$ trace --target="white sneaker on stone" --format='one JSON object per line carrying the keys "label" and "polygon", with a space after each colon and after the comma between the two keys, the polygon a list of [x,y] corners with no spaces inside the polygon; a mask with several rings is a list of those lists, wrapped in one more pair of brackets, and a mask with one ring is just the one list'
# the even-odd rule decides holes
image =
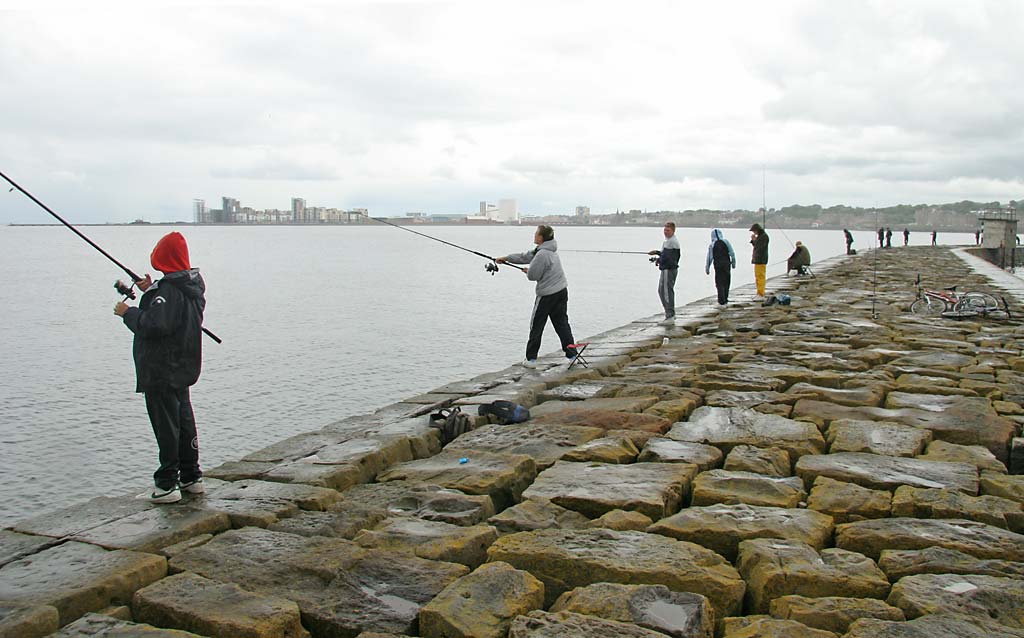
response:
{"label": "white sneaker on stone", "polygon": [[660,323],[666,325],[675,323],[675,317],[670,317],[662,320]]}
{"label": "white sneaker on stone", "polygon": [[150,503],[165,504],[179,502],[182,498],[181,493],[176,484],[174,487],[168,490],[164,490],[158,487],[154,488],[151,493],[142,493],[138,498],[149,501]]}
{"label": "white sneaker on stone", "polygon": [[522,366],[527,368],[534,369],[538,367],[537,359],[526,359],[521,364]]}
{"label": "white sneaker on stone", "polygon": [[201,494],[205,492],[205,486],[201,477],[193,481],[186,483],[179,483],[179,489],[192,494]]}

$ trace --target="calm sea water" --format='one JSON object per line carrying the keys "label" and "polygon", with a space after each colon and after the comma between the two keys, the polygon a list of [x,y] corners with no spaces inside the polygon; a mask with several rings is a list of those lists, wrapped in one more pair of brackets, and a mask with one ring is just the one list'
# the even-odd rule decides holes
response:
{"label": "calm sea water", "polygon": [[[203,375],[193,390],[204,467],[210,468],[289,436],[459,380],[504,367],[523,359],[534,286],[514,270],[487,275],[482,259],[394,228],[375,227],[181,227],[189,242],[193,265],[200,268],[208,285],[205,325],[224,339],[222,346],[206,340]],[[111,312],[118,297],[110,284],[123,273],[63,227],[0,227],[0,426],[0,526],[95,496],[146,488],[156,464],[156,448],[141,396],[135,394],[130,333]],[[658,272],[643,255],[574,253],[560,252],[569,282],[569,317],[578,340],[661,311],[656,291]],[[555,229],[560,249],[640,251],[661,247],[661,228],[564,227]],[[488,254],[499,255],[531,249],[533,227],[427,227],[419,230]],[[171,227],[86,227],[82,231],[136,272],[146,273],[150,249]],[[703,273],[709,229],[679,229],[684,256],[676,288],[679,305],[714,294],[713,280]],[[780,231],[772,230],[771,276],[783,273],[792,242],[803,240],[816,260],[845,252],[841,231]],[[727,230],[739,257],[733,286],[752,282],[749,235],[745,230]],[[549,326],[541,353],[558,349],[557,339]],[[973,236],[944,234],[939,241],[973,243]],[[857,232],[855,247],[866,250],[874,237]],[[925,234],[914,234],[911,243],[927,243]]]}

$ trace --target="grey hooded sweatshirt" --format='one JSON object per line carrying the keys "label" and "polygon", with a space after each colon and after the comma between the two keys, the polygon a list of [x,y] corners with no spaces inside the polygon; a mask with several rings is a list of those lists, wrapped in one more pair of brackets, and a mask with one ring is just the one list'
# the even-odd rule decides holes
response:
{"label": "grey hooded sweatshirt", "polygon": [[557,253],[557,243],[554,239],[542,243],[533,250],[522,253],[509,254],[505,258],[509,263],[518,264],[529,264],[527,275],[528,280],[537,281],[536,292],[537,297],[545,296],[559,292],[567,287],[567,281]]}
{"label": "grey hooded sweatshirt", "polygon": [[[714,262],[717,270],[719,268],[736,267],[736,261],[735,254],[730,242],[726,240],[721,231],[716,228],[711,231],[711,241],[708,250],[705,269],[707,273]],[[715,249],[716,243],[721,240],[727,250],[727,260],[723,250],[720,252],[716,260]]]}

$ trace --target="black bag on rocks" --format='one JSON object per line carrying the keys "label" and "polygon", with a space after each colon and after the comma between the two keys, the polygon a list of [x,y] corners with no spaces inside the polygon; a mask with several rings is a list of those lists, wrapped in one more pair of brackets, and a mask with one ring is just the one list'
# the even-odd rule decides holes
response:
{"label": "black bag on rocks", "polygon": [[460,435],[471,430],[472,430],[472,420],[470,416],[462,412],[460,407],[455,407],[451,408],[446,408],[430,415],[430,426],[439,430],[442,446],[446,445]]}
{"label": "black bag on rocks", "polygon": [[496,400],[489,404],[481,404],[478,409],[478,414],[482,416],[493,416],[499,424],[504,425],[522,422],[530,419],[530,413],[528,409],[516,403],[505,400]]}

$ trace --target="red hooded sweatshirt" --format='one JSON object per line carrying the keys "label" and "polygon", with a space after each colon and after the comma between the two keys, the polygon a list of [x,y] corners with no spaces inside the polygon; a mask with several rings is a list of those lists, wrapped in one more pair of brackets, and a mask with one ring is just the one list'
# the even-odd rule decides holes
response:
{"label": "red hooded sweatshirt", "polygon": [[160,239],[151,253],[151,264],[154,269],[167,273],[190,270],[190,265],[188,249],[185,239],[179,232],[171,232]]}

